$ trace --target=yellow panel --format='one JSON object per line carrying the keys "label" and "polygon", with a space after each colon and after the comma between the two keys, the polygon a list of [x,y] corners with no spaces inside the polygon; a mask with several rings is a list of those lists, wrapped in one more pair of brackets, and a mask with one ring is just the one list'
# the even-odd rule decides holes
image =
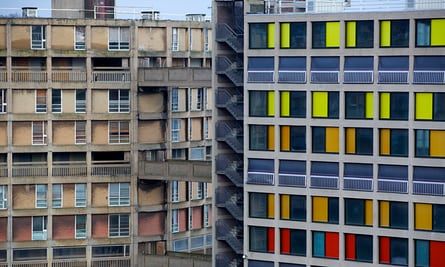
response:
{"label": "yellow panel", "polygon": [[284,117],[289,117],[290,115],[290,92],[281,92],[281,116]]}
{"label": "yellow panel", "polygon": [[274,126],[268,126],[268,150],[273,150],[271,151],[275,150],[275,145],[274,141],[275,139],[274,134],[275,134],[274,130]]}
{"label": "yellow panel", "polygon": [[281,151],[290,151],[290,126],[281,126],[281,138],[280,143]]}
{"label": "yellow panel", "polygon": [[418,230],[432,230],[432,219],[433,213],[431,204],[427,204],[415,203],[415,229]]}
{"label": "yellow panel", "polygon": [[312,198],[313,202],[312,212],[313,214],[313,221],[316,222],[328,222],[328,198],[326,197],[314,197]]}
{"label": "yellow panel", "polygon": [[383,227],[389,227],[389,207],[390,203],[387,201],[380,201],[380,226]]}
{"label": "yellow panel", "polygon": [[326,152],[329,153],[338,153],[339,151],[339,129],[337,128],[331,127],[327,127],[326,130]]}
{"label": "yellow panel", "polygon": [[356,152],[356,133],[355,128],[346,128],[346,153],[353,154],[357,153]]}
{"label": "yellow panel", "polygon": [[340,22],[326,22],[326,47],[339,47],[340,45]]}
{"label": "yellow panel", "polygon": [[313,117],[321,117],[325,118],[328,117],[328,92],[313,92],[312,97],[313,95],[312,107],[312,111]]}
{"label": "yellow panel", "polygon": [[268,116],[274,116],[275,112],[274,113],[275,109],[275,106],[274,91],[269,91],[268,94]]}
{"label": "yellow panel", "polygon": [[366,113],[365,115],[367,119],[372,119],[374,116],[374,107],[373,94],[372,92],[368,92],[367,94],[366,92]]}
{"label": "yellow panel", "polygon": [[281,48],[290,48],[290,23],[281,23],[281,33],[280,31],[281,37]]}
{"label": "yellow panel", "polygon": [[391,45],[391,22],[389,21],[381,21],[380,24],[380,46],[383,47],[390,47]]}
{"label": "yellow panel", "polygon": [[268,48],[274,48],[275,46],[275,23],[269,23],[268,26],[267,42]]}
{"label": "yellow panel", "polygon": [[274,194],[268,194],[268,218],[272,218],[273,220],[274,216],[274,212],[275,208],[274,202],[275,204],[274,199]]}
{"label": "yellow panel", "polygon": [[349,47],[356,47],[356,22],[354,21],[348,21],[346,24],[346,29],[347,33],[346,38],[346,46]]}
{"label": "yellow panel", "polygon": [[365,200],[365,225],[372,226],[373,224],[373,201],[371,200]]}
{"label": "yellow panel", "polygon": [[415,106],[416,112],[416,119],[419,120],[432,120],[433,116],[432,109],[433,111],[433,94],[431,93],[416,93],[416,108]]}
{"label": "yellow panel", "polygon": [[430,133],[430,156],[433,157],[445,157],[445,131],[431,130]]}
{"label": "yellow panel", "polygon": [[288,195],[281,195],[281,219],[290,219],[290,196]]}
{"label": "yellow panel", "polygon": [[380,132],[380,155],[390,155],[390,129],[381,129]]}
{"label": "yellow panel", "polygon": [[380,93],[380,118],[383,119],[390,119],[390,93]]}
{"label": "yellow panel", "polygon": [[431,22],[431,46],[445,46],[445,19],[432,19]]}

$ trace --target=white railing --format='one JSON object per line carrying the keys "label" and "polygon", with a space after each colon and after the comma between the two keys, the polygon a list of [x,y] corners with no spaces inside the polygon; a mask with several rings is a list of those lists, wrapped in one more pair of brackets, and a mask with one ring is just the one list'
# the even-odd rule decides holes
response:
{"label": "white railing", "polygon": [[76,164],[70,165],[70,163],[62,164],[58,165],[57,163],[54,163],[52,169],[52,176],[86,176],[87,174],[87,169],[86,164]]}
{"label": "white railing", "polygon": [[383,71],[379,70],[378,75],[378,82],[382,84],[404,84],[408,83],[409,77],[409,71]]}
{"label": "white railing", "polygon": [[91,267],[111,267],[109,266],[116,267],[130,267],[130,259],[127,259],[117,258],[115,259],[108,259],[92,260],[91,265]]}
{"label": "white railing", "polygon": [[130,82],[131,76],[130,72],[128,71],[93,71],[93,81],[98,82]]}
{"label": "white railing", "polygon": [[5,70],[1,70],[0,73],[0,82],[6,82],[7,80],[7,71]]}
{"label": "white railing", "polygon": [[95,176],[126,176],[131,175],[131,169],[130,164],[93,164],[92,169],[92,175]]}
{"label": "white railing", "polygon": [[15,177],[22,177],[31,176],[29,177],[36,176],[47,176],[48,174],[48,169],[46,165],[34,165],[31,164],[27,165],[20,165],[12,166],[12,176]]}
{"label": "white railing", "polygon": [[344,83],[360,84],[364,84],[373,83],[373,76],[374,72],[372,70],[370,71],[349,70],[348,70],[344,70]]}
{"label": "white railing", "polygon": [[339,177],[331,176],[325,176],[311,175],[310,178],[310,186],[311,188],[330,189],[338,189],[339,187]]}
{"label": "white railing", "polygon": [[278,82],[283,83],[306,83],[306,71],[293,71],[279,70],[278,73]]}
{"label": "white railing", "polygon": [[52,263],[52,267],[87,267],[87,261],[84,259],[77,259],[79,260],[73,259],[68,259],[64,260],[58,259],[53,259]]}
{"label": "white railing", "polygon": [[406,180],[397,180],[383,179],[379,179],[378,182],[378,188],[377,188],[379,192],[394,193],[408,193],[408,181]]}
{"label": "white railing", "polygon": [[306,187],[306,177],[305,175],[287,174],[279,174],[279,184],[280,186],[295,187]]}
{"label": "white railing", "polygon": [[445,84],[445,71],[416,71],[415,69],[413,79],[413,83],[420,84]]}
{"label": "white railing", "polygon": [[413,181],[413,192],[414,194],[425,195],[430,195],[445,196],[445,183],[428,182],[420,181]]}
{"label": "white railing", "polygon": [[249,184],[268,185],[274,185],[274,175],[273,173],[259,172],[248,172],[247,179],[247,183]]}
{"label": "white railing", "polygon": [[273,70],[269,71],[248,71],[248,82],[256,83],[256,82],[260,83],[265,82],[263,83],[271,82],[269,83],[274,82],[274,72]]}
{"label": "white railing", "polygon": [[32,234],[32,240],[47,240],[47,232],[46,230],[44,231],[33,231]]}
{"label": "white railing", "polygon": [[311,71],[311,83],[339,83],[339,71]]}
{"label": "white railing", "polygon": [[72,82],[85,82],[86,80],[86,72],[84,71],[78,71],[60,70],[53,70],[52,73],[52,81],[55,82],[67,82],[65,81]]}
{"label": "white railing", "polygon": [[47,80],[47,72],[45,71],[40,71],[20,70],[13,70],[12,73],[12,81],[15,82],[46,82]]}
{"label": "white railing", "polygon": [[344,190],[361,191],[373,191],[373,179],[371,178],[348,177],[347,177],[343,177],[343,188]]}

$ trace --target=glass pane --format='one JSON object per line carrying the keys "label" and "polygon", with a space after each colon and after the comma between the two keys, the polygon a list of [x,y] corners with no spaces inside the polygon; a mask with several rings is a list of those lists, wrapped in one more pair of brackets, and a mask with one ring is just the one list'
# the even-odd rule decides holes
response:
{"label": "glass pane", "polygon": [[373,46],[374,26],[374,21],[357,21],[356,24],[356,47],[359,48],[372,48]]}
{"label": "glass pane", "polygon": [[300,118],[305,118],[306,116],[306,93],[304,92],[291,92],[290,95],[290,115],[291,117]]}
{"label": "glass pane", "polygon": [[302,152],[306,151],[306,127],[302,126],[300,127],[292,126],[290,129],[290,133],[291,151],[296,152]]}
{"label": "glass pane", "polygon": [[326,144],[325,137],[325,128],[321,127],[313,127],[312,132],[312,145],[313,145],[312,149],[314,153],[324,153],[326,149],[326,147],[325,142]]}
{"label": "glass pane", "polygon": [[301,49],[306,48],[306,23],[304,22],[300,22],[296,23],[290,23],[290,48],[299,48]]}
{"label": "glass pane", "polygon": [[373,153],[373,129],[363,128],[357,128],[356,131],[356,153],[362,155],[372,155]]}
{"label": "glass pane", "polygon": [[346,118],[349,119],[363,119],[365,116],[365,93],[357,92],[348,92],[345,94],[346,108]]}
{"label": "glass pane", "polygon": [[339,199],[337,198],[329,198],[328,205],[328,219],[329,223],[338,223],[339,221]]}
{"label": "glass pane", "polygon": [[249,203],[250,209],[249,211],[250,217],[257,218],[267,218],[267,200],[268,196],[267,194],[255,193],[250,193],[249,198],[250,196]]}
{"label": "glass pane", "polygon": [[250,128],[250,149],[253,150],[267,150],[267,126],[259,125],[251,125]]}
{"label": "glass pane", "polygon": [[390,205],[390,226],[394,228],[407,229],[408,227],[408,205],[407,203],[399,202],[391,202]]}
{"label": "glass pane", "polygon": [[362,261],[372,262],[373,254],[373,238],[372,236],[362,235],[356,235],[356,254],[357,260]]}
{"label": "glass pane", "polygon": [[396,120],[406,120],[408,119],[409,103],[409,94],[407,93],[391,93],[390,98],[390,113],[391,119]]}
{"label": "glass pane", "polygon": [[253,24],[249,24],[249,44],[251,49],[263,49],[267,48],[267,24],[263,23],[251,23]]}
{"label": "glass pane", "polygon": [[391,129],[391,142],[390,140],[391,148],[391,155],[394,156],[407,156],[408,154],[408,130],[398,129]]}
{"label": "glass pane", "polygon": [[364,213],[365,214],[364,200],[360,199],[345,199],[345,224],[350,225],[364,225],[365,221]]}
{"label": "glass pane", "polygon": [[428,157],[429,155],[429,142],[430,144],[429,137],[429,130],[416,130],[416,156],[419,157]]}
{"label": "glass pane", "polygon": [[339,93],[337,92],[329,92],[328,95],[328,118],[339,118]]}
{"label": "glass pane", "polygon": [[324,48],[326,44],[326,26],[325,22],[313,22],[312,25],[312,44],[313,48]]}
{"label": "glass pane", "polygon": [[269,92],[263,91],[250,91],[249,94],[250,106],[249,104],[250,116],[258,116],[263,117],[267,116],[267,93]]}
{"label": "glass pane", "polygon": [[391,46],[394,47],[408,47],[409,41],[409,21],[407,20],[404,20],[400,21],[391,21]]}
{"label": "glass pane", "polygon": [[263,227],[250,227],[250,236],[249,234],[250,240],[250,251],[265,252],[267,252],[267,228]]}
{"label": "glass pane", "polygon": [[407,239],[395,238],[391,238],[390,250],[391,264],[398,265],[407,265],[408,263],[408,243]]}
{"label": "glass pane", "polygon": [[296,255],[305,256],[306,254],[306,231],[304,230],[291,230],[290,237],[290,243],[291,241],[290,247],[291,251],[290,251],[292,255]]}
{"label": "glass pane", "polygon": [[430,30],[431,32],[430,25],[430,20],[420,20],[416,21],[416,46],[430,46]]}
{"label": "glass pane", "polygon": [[445,232],[445,205],[442,205],[436,204],[434,205],[433,206],[433,229],[434,231]]}
{"label": "glass pane", "polygon": [[444,121],[445,119],[445,93],[436,93],[434,94],[433,113],[433,119],[436,120]]}

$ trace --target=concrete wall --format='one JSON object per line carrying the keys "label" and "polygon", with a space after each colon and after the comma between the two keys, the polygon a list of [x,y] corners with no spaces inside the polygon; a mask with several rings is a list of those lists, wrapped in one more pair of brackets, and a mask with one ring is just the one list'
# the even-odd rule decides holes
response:
{"label": "concrete wall", "polygon": [[167,39],[166,38],[166,28],[151,27],[145,28],[147,27],[142,27],[137,30],[139,30],[138,35],[139,39],[138,40],[138,49],[144,51],[166,51],[167,44],[166,43]]}
{"label": "concrete wall", "polygon": [[13,145],[17,146],[26,145],[31,145],[32,143],[32,129],[31,122],[13,122],[12,125],[12,141]]}
{"label": "concrete wall", "polygon": [[164,93],[139,93],[138,96],[138,109],[140,113],[157,113],[162,112],[166,110],[165,106]]}
{"label": "concrete wall", "polygon": [[72,26],[53,26],[52,28],[51,26],[52,36],[51,34],[52,39],[51,40],[53,49],[66,50],[73,50],[74,48],[74,27]]}
{"label": "concrete wall", "polygon": [[30,26],[26,26],[22,25],[18,26],[19,25],[15,25],[11,27],[11,39],[12,49],[17,50],[26,50],[31,48],[30,40],[31,32],[30,34],[31,29]]}
{"label": "concrete wall", "polygon": [[92,109],[93,113],[107,113],[108,111],[108,90],[93,90],[92,93]]}
{"label": "concrete wall", "polygon": [[108,205],[108,184],[106,183],[96,183],[92,185],[92,187],[91,202],[93,207],[107,207]]}
{"label": "concrete wall", "polygon": [[163,121],[140,121],[138,127],[138,141],[143,144],[160,143],[165,142],[165,135],[164,137],[165,128],[163,125]]}
{"label": "concrete wall", "polygon": [[64,208],[71,208],[75,207],[75,184],[64,184],[63,187],[63,203],[62,203]]}
{"label": "concrete wall", "polygon": [[12,93],[12,112],[15,113],[21,114],[26,113],[35,113],[36,91],[34,90],[13,90]]}
{"label": "concrete wall", "polygon": [[212,267],[211,260],[211,255],[201,255],[182,253],[175,253],[169,252],[166,256],[151,255],[147,255],[139,254],[137,265],[138,266],[166,267],[174,267],[178,266],[185,267]]}
{"label": "concrete wall", "polygon": [[191,41],[192,39],[191,46],[191,51],[203,51],[203,30],[201,29],[191,29]]}
{"label": "concrete wall", "polygon": [[13,209],[34,209],[36,204],[35,201],[36,198],[35,193],[35,185],[13,185],[12,190],[13,201],[12,206]]}
{"label": "concrete wall", "polygon": [[109,135],[108,130],[108,121],[93,121],[92,124],[92,143],[95,144],[108,144],[108,139]]}
{"label": "concrete wall", "polygon": [[0,122],[0,146],[7,146],[8,142],[7,137],[8,137],[7,132],[7,123],[5,122]]}
{"label": "concrete wall", "polygon": [[58,240],[74,239],[75,237],[75,216],[71,215],[67,215],[65,216],[54,216],[52,217],[53,231],[52,230],[53,239]]}
{"label": "concrete wall", "polygon": [[52,140],[54,145],[70,145],[75,144],[75,125],[74,121],[53,121],[53,125],[52,127],[53,131]]}
{"label": "concrete wall", "polygon": [[6,49],[6,26],[2,25],[0,27],[0,50],[2,50]]}
{"label": "concrete wall", "polygon": [[165,234],[165,226],[166,214],[163,210],[158,212],[151,212],[147,213],[143,212],[139,213],[138,222],[138,227],[139,225],[138,232],[139,236],[148,236],[161,235]]}
{"label": "concrete wall", "polygon": [[141,206],[159,205],[164,203],[165,201],[165,184],[161,182],[155,181],[151,181],[150,184],[141,184],[138,189],[138,205]]}
{"label": "concrete wall", "polygon": [[191,126],[192,130],[191,135],[191,141],[195,141],[202,140],[203,135],[203,131],[202,118],[194,118],[192,119],[191,120]]}
{"label": "concrete wall", "polygon": [[91,46],[93,50],[108,50],[108,27],[92,27],[91,30]]}

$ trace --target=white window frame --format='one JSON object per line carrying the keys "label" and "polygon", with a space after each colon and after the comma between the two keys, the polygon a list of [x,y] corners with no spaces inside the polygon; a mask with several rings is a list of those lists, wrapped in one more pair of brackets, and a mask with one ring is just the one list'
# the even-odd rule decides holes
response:
{"label": "white window frame", "polygon": [[[109,238],[113,238],[126,237],[130,236],[130,218],[129,214],[110,214],[108,217],[108,232]],[[112,235],[111,222],[111,218],[114,216],[118,216],[118,222],[117,235]],[[123,228],[122,225],[122,217],[124,216],[128,217],[128,229]]]}
{"label": "white window frame", "polygon": [[[75,103],[75,113],[86,113],[86,107],[87,97],[87,93],[86,89],[76,89],[75,91],[75,95],[74,99]],[[77,91],[84,91],[85,93],[85,100],[78,100],[77,97]]]}
{"label": "white window frame", "polygon": [[[86,239],[86,232],[87,224],[86,219],[87,221],[86,215],[75,215],[74,230],[75,228],[75,239]],[[78,222],[78,218],[80,217],[84,217],[85,219],[85,229],[77,228]]]}
{"label": "white window frame", "polygon": [[8,207],[8,186],[6,185],[1,185],[0,188],[0,209],[7,209]]}
{"label": "white window frame", "polygon": [[[32,240],[47,240],[47,217],[45,216],[32,216],[31,228],[32,236]],[[38,219],[41,219],[42,221],[42,229],[43,230],[34,232],[34,221]]]}
{"label": "white window frame", "polygon": [[206,204],[207,205],[203,205],[203,226],[206,227],[210,227],[209,220],[209,212],[210,208],[209,210],[210,205]]}
{"label": "white window frame", "polygon": [[[52,187],[52,208],[62,208],[63,206],[63,184],[53,184]],[[60,197],[55,196],[54,192],[56,191],[53,189],[57,187],[60,187]],[[61,203],[55,206],[55,201],[57,201],[56,203]]]}
{"label": "white window frame", "polygon": [[[108,186],[108,205],[112,207],[115,206],[129,206],[130,204],[130,184],[128,183],[109,183]],[[128,191],[127,189],[128,194],[129,195],[125,196],[125,188],[122,187],[126,184]],[[112,192],[112,188],[113,186],[117,186],[117,192],[115,193]]]}
{"label": "white window frame", "polygon": [[[47,143],[46,124],[46,122],[44,121],[32,121],[31,125],[32,135],[32,145],[46,145]],[[36,133],[34,132],[37,127],[38,124],[41,124],[42,131],[42,135],[40,136]]]}
{"label": "white window frame", "polygon": [[[75,137],[75,144],[86,144],[86,121],[75,121],[74,133]],[[84,129],[83,134],[80,134],[80,129],[77,128],[81,126],[82,123],[84,126],[83,131]]]}
{"label": "white window frame", "polygon": [[[108,92],[108,112],[111,113],[129,113],[130,111],[130,91],[125,89],[109,89]],[[110,99],[111,95],[111,91],[117,91],[118,93],[118,99],[116,100],[112,100]],[[121,94],[123,91],[128,92],[128,100],[122,100],[122,98]],[[117,109],[112,109],[112,105],[117,107]]]}
{"label": "white window frame", "polygon": [[[84,26],[74,26],[74,50],[85,50],[86,48],[86,41],[85,43],[86,37],[86,27]],[[78,40],[78,29],[80,29],[83,28],[83,40]]]}
{"label": "white window frame", "polygon": [[179,111],[179,88],[175,87],[176,88],[172,88],[171,104],[171,108],[172,112],[176,112]]}
{"label": "white window frame", "polygon": [[209,138],[209,119],[208,117],[204,117],[203,120],[203,136],[204,140],[210,139]]}
{"label": "white window frame", "polygon": [[[47,100],[48,102],[46,89],[36,89],[34,90],[35,96],[35,113],[46,113],[48,109]],[[45,104],[38,104],[38,91],[45,91]]]}
{"label": "white window frame", "polygon": [[204,191],[203,193],[204,187],[203,182],[198,182],[197,184],[197,188],[196,199],[200,199],[200,200],[204,199]]}
{"label": "white window frame", "polygon": [[[31,25],[30,28],[30,35],[31,49],[36,50],[41,50],[46,49],[46,26],[44,25]],[[34,40],[33,37],[33,27],[40,27],[40,34],[42,38],[39,40]]]}
{"label": "white window frame", "polygon": [[[108,124],[108,144],[129,144],[130,142],[130,132],[129,134],[130,128],[130,122],[128,121],[109,121]],[[112,136],[111,128],[112,130],[112,124],[116,124],[118,129],[118,133],[116,137]],[[123,134],[121,129],[125,128],[121,126],[125,123],[128,124],[128,136],[127,134]]]}
{"label": "white window frame", "polygon": [[179,51],[179,28],[177,27],[173,27],[172,30],[172,42],[171,49],[174,53],[175,52]]}
{"label": "white window frame", "polygon": [[6,113],[7,111],[7,89],[0,89],[0,113]]}
{"label": "white window frame", "polygon": [[178,119],[174,118],[173,120],[172,118],[171,136],[171,142],[180,142],[180,137],[181,123],[181,119]]}
{"label": "white window frame", "polygon": [[175,180],[171,182],[171,201],[174,202],[179,202],[179,181]]}
{"label": "white window frame", "polygon": [[192,209],[194,208],[190,207],[188,209],[189,217],[188,215],[189,219],[189,222],[188,220],[189,226],[189,230],[192,230],[193,228],[193,216],[192,212],[193,214]]}
{"label": "white window frame", "polygon": [[172,233],[178,233],[179,231],[179,210],[177,209],[172,209],[171,212],[171,229]]}
{"label": "white window frame", "polygon": [[[75,184],[75,207],[86,207],[87,203],[87,185],[85,184]],[[78,188],[80,189],[82,186],[84,189],[84,198],[80,198],[78,195]]]}
{"label": "white window frame", "polygon": [[[63,90],[59,89],[54,89],[54,87],[51,91],[51,112],[54,113],[62,113],[63,111]],[[60,111],[53,111],[55,110],[54,105],[55,107],[54,101],[53,94],[55,90],[61,91],[60,92],[60,104],[56,104],[59,106],[60,106]]]}
{"label": "white window frame", "polygon": [[210,51],[209,40],[209,30],[208,28],[204,28],[203,30],[204,40],[204,50],[205,52],[209,52]]}
{"label": "white window frame", "polygon": [[[131,40],[130,28],[128,27],[109,27],[108,30],[108,50],[111,51],[128,51],[130,48],[130,38]],[[116,41],[118,42],[112,42],[117,44],[115,45],[117,46],[111,45],[110,35],[111,33],[110,29],[117,29],[117,35],[118,39]],[[123,33],[122,29],[124,29],[128,30],[128,42],[127,40],[123,40]]]}

